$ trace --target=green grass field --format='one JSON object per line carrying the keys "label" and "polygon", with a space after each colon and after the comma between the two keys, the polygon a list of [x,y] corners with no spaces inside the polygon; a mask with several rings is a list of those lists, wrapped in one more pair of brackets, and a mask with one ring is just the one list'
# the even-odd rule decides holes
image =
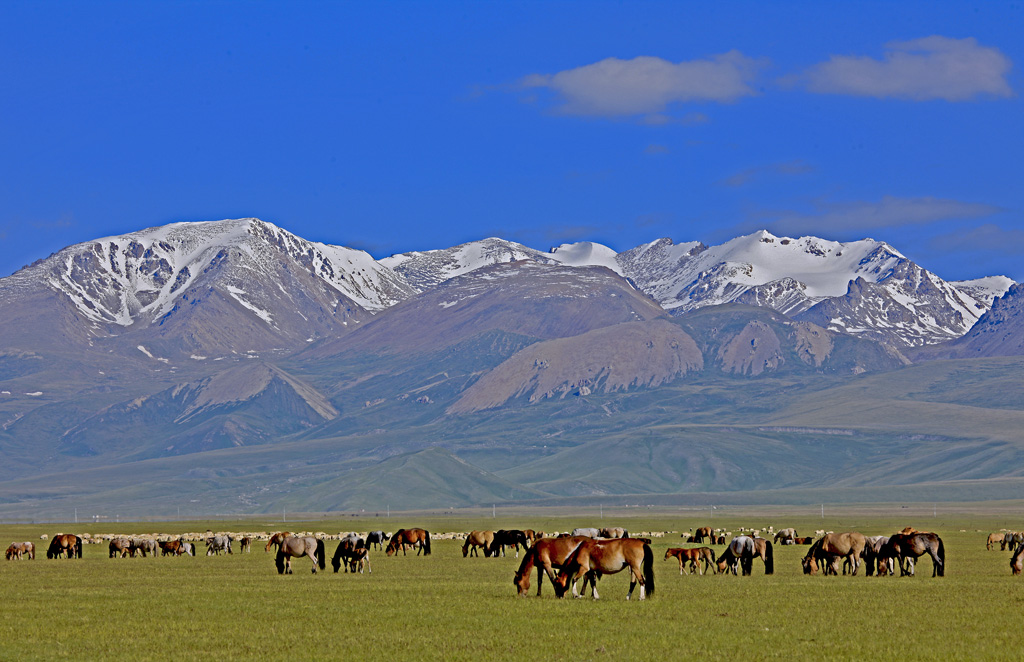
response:
{"label": "green grass field", "polygon": [[[932,578],[931,560],[921,559],[914,578],[808,577],[801,574],[799,561],[806,547],[776,547],[776,575],[766,577],[758,560],[752,577],[679,575],[675,560],[663,561],[665,548],[681,545],[678,533],[655,540],[656,592],[650,600],[626,602],[627,574],[606,576],[600,581],[601,600],[557,600],[546,581],[542,598],[535,597],[536,575],[528,598],[518,598],[511,581],[518,559],[462,558],[461,541],[436,541],[430,557],[371,555],[373,574],[310,573],[308,561],[297,561],[295,575],[280,576],[260,543],[251,554],[212,557],[108,559],[106,545],[87,545],[82,560],[47,560],[41,535],[63,532],[117,533],[279,530],[280,525],[250,522],[216,522],[0,526],[0,544],[33,539],[39,549],[36,560],[0,563],[0,593],[5,612],[0,622],[0,659],[84,658],[161,659],[246,659],[300,655],[309,658],[489,660],[744,659],[885,659],[912,649],[914,659],[1006,659],[1019,641],[1024,577],[1011,577],[1007,552],[984,550],[987,532],[1015,525],[1012,519],[955,515],[909,522],[870,515],[825,519],[763,516],[713,520],[714,526],[796,526],[802,536],[820,528],[886,535],[908,524],[940,533],[947,549],[947,577]],[[553,531],[593,525],[597,519],[544,517],[507,519],[391,518],[387,529],[421,525],[435,532],[522,526]],[[709,522],[701,518],[660,517],[620,518],[615,522],[634,531],[683,531]],[[289,525],[331,532],[379,528],[381,519],[338,519]],[[338,543],[328,540],[328,555]]]}

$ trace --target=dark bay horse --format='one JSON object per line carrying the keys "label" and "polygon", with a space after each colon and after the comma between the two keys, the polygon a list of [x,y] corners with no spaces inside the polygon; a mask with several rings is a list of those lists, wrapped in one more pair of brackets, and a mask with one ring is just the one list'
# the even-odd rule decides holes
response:
{"label": "dark bay horse", "polygon": [[491,555],[490,548],[494,539],[494,532],[489,530],[474,530],[468,534],[465,542],[463,546],[463,556],[466,557],[472,555],[479,556],[479,550],[483,550],[485,558]]}
{"label": "dark bay horse", "polygon": [[326,558],[324,541],[311,537],[301,537],[289,536],[280,540],[276,560],[276,564],[279,574],[292,574],[291,565],[291,558],[304,556],[310,558],[312,562],[312,573],[316,573],[318,567],[323,570],[326,566]]}
{"label": "dark bay horse", "polygon": [[407,546],[417,548],[417,557],[422,552],[424,556],[431,554],[431,549],[429,532],[421,528],[415,528],[411,529],[400,529],[393,535],[386,548],[385,552],[387,556],[392,556],[400,549],[405,556]]}
{"label": "dark bay horse", "polygon": [[802,560],[803,573],[812,575],[816,574],[820,567],[824,566],[823,574],[839,574],[839,560],[845,557],[852,569],[852,575],[856,575],[861,563],[862,554],[866,544],[865,536],[857,532],[846,532],[844,533],[832,533],[826,534],[812,545]]}
{"label": "dark bay horse", "polygon": [[915,560],[926,553],[933,559],[933,577],[944,577],[945,563],[945,555],[943,542],[939,536],[930,532],[916,532],[909,534],[898,533],[892,535],[882,549],[882,555],[898,559],[901,569],[901,575],[913,575],[913,570],[908,572],[905,568],[905,561],[909,559]]}
{"label": "dark bay horse", "polygon": [[541,589],[545,572],[554,586],[555,580],[554,569],[561,569],[564,561],[581,543],[590,538],[582,536],[570,536],[564,537],[538,539],[524,555],[524,558],[514,576],[514,583],[517,588],[519,596],[525,596],[530,589],[530,572],[537,566],[538,587],[536,595],[541,596]]}
{"label": "dark bay horse", "polygon": [[[332,566],[336,574],[344,566],[346,573],[350,571],[354,573],[360,571],[364,564],[369,568],[368,550],[365,539],[355,534],[350,534],[341,539],[332,560]],[[372,573],[372,567],[368,570]]]}
{"label": "dark bay horse", "polygon": [[748,536],[737,536],[732,540],[727,548],[719,557],[716,563],[719,571],[725,573],[730,571],[736,576],[738,567],[742,568],[742,576],[748,576],[752,574],[752,564],[755,557],[761,558],[764,563],[766,575],[772,575],[774,571],[773,548],[771,541],[763,538],[752,538]]}
{"label": "dark bay horse", "polygon": [[58,534],[53,537],[47,550],[47,558],[50,559],[61,557],[66,555],[67,558],[82,558],[82,539],[73,534]]}
{"label": "dark bay horse", "polygon": [[520,545],[525,550],[529,548],[529,544],[525,532],[521,530],[499,530],[493,533],[493,539],[489,548],[490,556],[494,557],[501,556],[505,556],[505,547],[510,546],[514,547],[516,553],[515,557],[518,558]]}
{"label": "dark bay horse", "polygon": [[[691,574],[698,572],[702,575],[710,569],[712,573],[716,573],[716,559],[714,551],[708,547],[701,547],[697,548],[671,548],[666,551],[665,560],[675,558],[679,561],[680,573],[682,576],[686,563],[690,563],[690,570]],[[703,568],[699,567],[702,560],[704,564]]]}
{"label": "dark bay horse", "polygon": [[630,568],[630,586],[626,597],[629,600],[637,584],[640,585],[640,600],[644,600],[648,595],[653,596],[655,588],[654,579],[654,557],[650,545],[639,540],[626,538],[604,540],[585,540],[563,562],[561,573],[556,577],[553,583],[556,594],[560,599],[564,596],[571,582],[574,597],[583,597],[575,592],[575,582],[584,575],[591,582],[593,599],[600,598],[596,589],[596,579],[602,575],[615,573]]}

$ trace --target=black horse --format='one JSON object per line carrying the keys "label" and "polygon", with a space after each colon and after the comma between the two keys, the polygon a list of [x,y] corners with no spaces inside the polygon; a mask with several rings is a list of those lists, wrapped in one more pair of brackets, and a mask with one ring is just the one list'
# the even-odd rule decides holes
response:
{"label": "black horse", "polygon": [[371,549],[373,545],[376,545],[376,549],[380,550],[383,546],[383,543],[389,540],[390,536],[383,531],[370,531],[365,540],[367,549]]}
{"label": "black horse", "polygon": [[525,532],[521,530],[499,530],[495,532],[493,541],[489,549],[490,556],[497,557],[498,555],[505,556],[505,547],[510,546],[514,547],[516,551],[516,558],[518,558],[520,545],[526,551],[529,547],[529,543]]}

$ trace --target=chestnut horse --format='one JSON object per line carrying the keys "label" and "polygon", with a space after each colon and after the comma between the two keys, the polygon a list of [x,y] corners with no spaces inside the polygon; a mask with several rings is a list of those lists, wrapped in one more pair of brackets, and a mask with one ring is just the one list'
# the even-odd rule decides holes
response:
{"label": "chestnut horse", "polygon": [[488,530],[484,531],[478,530],[474,530],[468,534],[463,549],[463,556],[466,557],[470,555],[474,555],[479,556],[479,550],[482,549],[485,557],[491,556],[490,547],[494,539],[494,532]]}
{"label": "chestnut horse", "polygon": [[35,547],[34,543],[30,541],[24,542],[14,542],[6,549],[6,559],[10,560],[14,559],[21,560],[26,556],[32,561],[35,557]]}
{"label": "chestnut horse", "polygon": [[265,552],[269,552],[272,546],[276,546],[279,551],[280,546],[284,539],[292,536],[291,532],[284,531],[275,533],[270,537],[265,547]]}
{"label": "chestnut horse", "polygon": [[926,553],[933,559],[933,576],[944,577],[945,561],[944,545],[941,538],[934,533],[926,532],[916,532],[911,534],[898,533],[892,535],[882,549],[882,555],[896,558],[900,564],[901,576],[908,575],[913,575],[913,569],[907,572],[904,562],[911,559],[915,560]]}
{"label": "chestnut horse", "polygon": [[316,573],[318,567],[323,570],[326,566],[326,558],[324,541],[313,537],[301,537],[289,536],[279,540],[279,545],[275,563],[279,574],[292,574],[291,563],[291,557],[309,557],[312,562],[312,573]]}
{"label": "chestnut horse", "polygon": [[66,555],[69,558],[82,558],[82,539],[73,534],[58,534],[53,537],[47,551],[47,558],[51,559]]}
{"label": "chestnut horse", "polygon": [[773,546],[771,541],[763,538],[753,538],[749,536],[737,536],[730,542],[728,547],[716,561],[718,570],[724,573],[731,571],[733,575],[737,575],[737,568],[742,567],[742,576],[750,576],[752,572],[752,564],[755,557],[761,558],[764,563],[766,575],[772,575],[774,571]]}
{"label": "chestnut horse", "polygon": [[[709,569],[714,573],[716,572],[715,564],[716,560],[714,551],[708,547],[701,547],[697,548],[671,548],[666,551],[665,560],[673,557],[678,560],[680,569],[680,575],[684,574],[684,567],[688,561],[690,565],[690,574],[697,572],[702,575]],[[704,564],[704,568],[700,568],[701,560]]]}
{"label": "chestnut horse", "polygon": [[553,583],[558,598],[564,597],[571,581],[574,597],[583,597],[575,592],[575,583],[582,576],[586,576],[592,587],[592,596],[596,601],[599,597],[596,587],[596,579],[602,575],[617,573],[629,567],[630,571],[630,586],[626,597],[629,600],[637,584],[640,584],[640,600],[644,600],[648,595],[653,596],[655,590],[654,577],[654,557],[650,545],[638,540],[627,538],[605,540],[587,540],[581,543],[562,564],[562,570]]}
{"label": "chestnut horse", "polygon": [[812,545],[802,560],[803,573],[812,575],[816,574],[820,566],[827,565],[822,574],[839,574],[839,559],[844,558],[849,562],[852,568],[852,575],[856,575],[861,563],[862,554],[866,544],[865,536],[857,532],[847,532],[845,533],[830,533],[826,534]]}
{"label": "chestnut horse", "polygon": [[514,583],[517,588],[519,596],[525,596],[530,589],[530,572],[537,566],[538,587],[536,595],[540,596],[543,579],[545,572],[553,585],[555,581],[554,569],[561,569],[565,560],[577,547],[581,543],[589,538],[582,536],[569,536],[563,537],[538,539],[530,549],[524,554],[524,558],[514,576]]}
{"label": "chestnut horse", "polygon": [[414,528],[412,529],[400,529],[393,535],[386,548],[385,553],[389,557],[395,554],[400,547],[403,555],[406,555],[406,546],[417,548],[417,556],[422,552],[424,556],[431,554],[431,549],[429,532],[421,528]]}

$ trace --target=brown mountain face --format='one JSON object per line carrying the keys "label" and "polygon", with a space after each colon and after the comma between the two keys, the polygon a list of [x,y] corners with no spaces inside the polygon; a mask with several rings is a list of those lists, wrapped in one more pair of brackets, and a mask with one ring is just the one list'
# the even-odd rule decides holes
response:
{"label": "brown mountain face", "polygon": [[637,387],[655,387],[687,373],[703,369],[703,357],[694,340],[677,325],[662,319],[640,322],[628,322],[567,338],[561,338],[535,344],[522,350],[485,375],[466,391],[447,411],[451,414],[462,414],[501,406],[513,398],[526,397],[532,402],[547,398],[563,398],[569,395],[587,395],[593,391],[612,392]]}
{"label": "brown mountain face", "polygon": [[1013,356],[1024,355],[1024,284],[1017,283],[1011,286],[1004,296],[995,299],[990,310],[983,315],[967,334],[951,342],[923,348],[913,355],[913,360],[927,360]]}
{"label": "brown mountain face", "polygon": [[649,320],[666,315],[658,304],[634,288],[623,278],[603,267],[571,267],[521,261],[490,266],[446,281],[436,288],[395,305],[347,336],[312,347],[303,354],[303,358],[324,357],[348,351],[358,351],[382,354],[422,353],[450,346],[477,335],[497,331],[544,340],[574,336],[624,322]]}

